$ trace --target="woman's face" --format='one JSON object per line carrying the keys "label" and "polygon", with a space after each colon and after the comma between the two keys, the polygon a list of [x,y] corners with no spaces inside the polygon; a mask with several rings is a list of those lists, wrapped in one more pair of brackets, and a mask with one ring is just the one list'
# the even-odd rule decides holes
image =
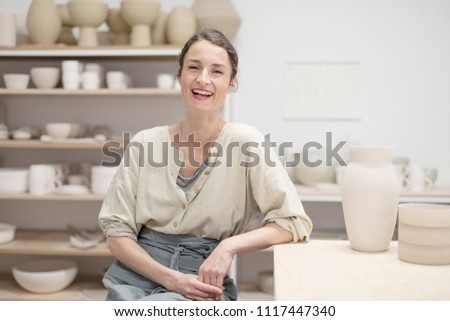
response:
{"label": "woman's face", "polygon": [[179,81],[182,89],[182,95],[188,110],[207,111],[219,111],[224,102],[226,96],[233,88],[234,81],[230,80],[232,68],[226,50],[205,40],[201,40],[193,44],[186,53]]}

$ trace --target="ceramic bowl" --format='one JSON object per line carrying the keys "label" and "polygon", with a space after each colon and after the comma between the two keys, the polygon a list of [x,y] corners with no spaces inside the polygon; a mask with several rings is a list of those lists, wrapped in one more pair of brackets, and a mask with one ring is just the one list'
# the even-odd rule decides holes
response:
{"label": "ceramic bowl", "polygon": [[398,256],[400,260],[411,263],[432,265],[445,264],[450,264],[450,205],[434,204],[411,203],[409,204],[399,204],[399,211],[398,246]]}
{"label": "ceramic bowl", "polygon": [[59,81],[60,77],[60,69],[55,67],[36,67],[31,69],[31,77],[32,81],[36,88],[43,89],[50,89],[55,88]]}
{"label": "ceramic bowl", "polygon": [[22,90],[27,88],[29,83],[30,75],[28,74],[4,74],[3,77],[5,83],[5,87],[8,89],[15,90]]}
{"label": "ceramic bowl", "polygon": [[15,236],[16,226],[11,224],[1,223],[0,224],[0,244],[8,243],[9,242],[13,240]]}
{"label": "ceramic bowl", "polygon": [[258,273],[258,286],[259,290],[265,293],[270,294],[274,294],[274,275],[273,271],[263,271]]}
{"label": "ceramic bowl", "polygon": [[398,241],[398,256],[400,260],[410,263],[428,265],[450,265],[450,246],[427,246],[405,243],[407,242]]}
{"label": "ceramic bowl", "polygon": [[399,205],[399,223],[401,224],[413,226],[442,228],[445,227],[450,228],[450,205],[437,204],[415,203],[407,203]]}
{"label": "ceramic bowl", "polygon": [[62,122],[60,123],[48,123],[45,125],[45,129],[48,135],[52,136],[53,138],[57,138],[62,139],[69,138],[72,133],[72,124],[70,123]]}
{"label": "ceramic bowl", "polygon": [[12,270],[14,278],[20,286],[29,291],[35,293],[52,293],[60,291],[69,286],[74,280],[78,272],[78,266],[74,261],[59,259],[45,259],[41,260],[30,261],[13,266]]}
{"label": "ceramic bowl", "polygon": [[28,189],[28,176],[29,170],[26,168],[0,168],[0,193],[14,194],[18,194],[25,193]]}

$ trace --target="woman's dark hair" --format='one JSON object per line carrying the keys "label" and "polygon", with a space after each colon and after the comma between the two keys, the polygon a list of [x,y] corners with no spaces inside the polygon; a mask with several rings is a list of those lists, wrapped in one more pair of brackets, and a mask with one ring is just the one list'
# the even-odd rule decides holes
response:
{"label": "woman's dark hair", "polygon": [[229,58],[232,69],[230,80],[230,82],[233,80],[237,73],[238,63],[238,56],[236,51],[234,47],[224,34],[218,30],[213,28],[203,28],[198,32],[191,37],[185,44],[181,51],[179,58],[179,64],[178,77],[180,77],[183,68],[185,55],[193,44],[199,41],[204,40],[209,42],[226,50]]}

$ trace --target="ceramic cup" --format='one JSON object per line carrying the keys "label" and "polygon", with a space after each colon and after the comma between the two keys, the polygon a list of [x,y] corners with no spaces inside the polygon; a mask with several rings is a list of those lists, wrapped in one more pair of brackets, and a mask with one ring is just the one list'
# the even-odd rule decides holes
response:
{"label": "ceramic cup", "polygon": [[30,166],[29,175],[29,190],[30,194],[35,195],[39,195],[50,194],[60,187],[62,183],[62,172],[60,168],[56,166],[44,164],[36,164]]}
{"label": "ceramic cup", "polygon": [[157,87],[161,89],[173,89],[174,87],[174,83],[175,79],[174,75],[165,73],[161,74],[158,74],[157,77]]}
{"label": "ceramic cup", "polygon": [[68,178],[68,183],[71,185],[79,185],[88,186],[89,182],[89,180],[87,176],[83,175],[69,175]]}
{"label": "ceramic cup", "polygon": [[410,185],[409,172],[409,167],[403,163],[394,163],[394,168],[397,175],[398,180],[401,190],[405,191],[410,189]]}
{"label": "ceramic cup", "polygon": [[418,192],[428,190],[430,190],[432,187],[437,175],[437,169],[428,167],[418,164],[411,164],[409,167],[409,190],[413,192]]}

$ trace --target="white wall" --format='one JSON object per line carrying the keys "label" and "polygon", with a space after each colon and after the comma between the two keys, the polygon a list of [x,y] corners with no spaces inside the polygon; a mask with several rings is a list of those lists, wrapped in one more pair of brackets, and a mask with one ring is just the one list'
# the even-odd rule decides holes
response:
{"label": "white wall", "polygon": [[[408,156],[412,161],[436,166],[439,171],[438,184],[450,184],[450,129],[449,125],[450,117],[450,1],[442,0],[295,0],[275,1],[262,0],[257,1],[234,1],[244,21],[236,39],[241,59],[239,91],[233,99],[235,120],[253,124],[265,132],[270,132],[277,141],[293,141],[298,149],[307,141],[315,140],[322,142],[327,131],[333,132],[336,139],[375,145],[394,145],[398,156]],[[362,119],[358,121],[283,121],[281,113],[282,91],[282,68],[287,61],[360,61],[362,68]]]}
{"label": "white wall", "polygon": [[[450,146],[449,142],[450,102],[450,1],[446,0],[270,0],[233,0],[243,21],[234,42],[240,54],[240,89],[233,97],[233,120],[254,125],[278,142],[291,141],[298,150],[307,141],[324,141],[326,131],[333,131],[335,140],[347,140],[354,143],[378,145],[395,145],[397,156],[409,156],[411,161],[438,167],[439,173],[438,184],[450,186]],[[282,92],[282,68],[287,61],[360,61],[362,68],[361,119],[357,121],[304,121],[283,120],[281,112]],[[0,6],[1,11],[26,12],[31,0],[2,0]],[[176,4],[190,5],[193,0],[162,0],[162,9],[167,11]],[[109,0],[110,6],[118,6],[120,0]],[[54,2],[63,3],[68,1],[61,0]]]}

